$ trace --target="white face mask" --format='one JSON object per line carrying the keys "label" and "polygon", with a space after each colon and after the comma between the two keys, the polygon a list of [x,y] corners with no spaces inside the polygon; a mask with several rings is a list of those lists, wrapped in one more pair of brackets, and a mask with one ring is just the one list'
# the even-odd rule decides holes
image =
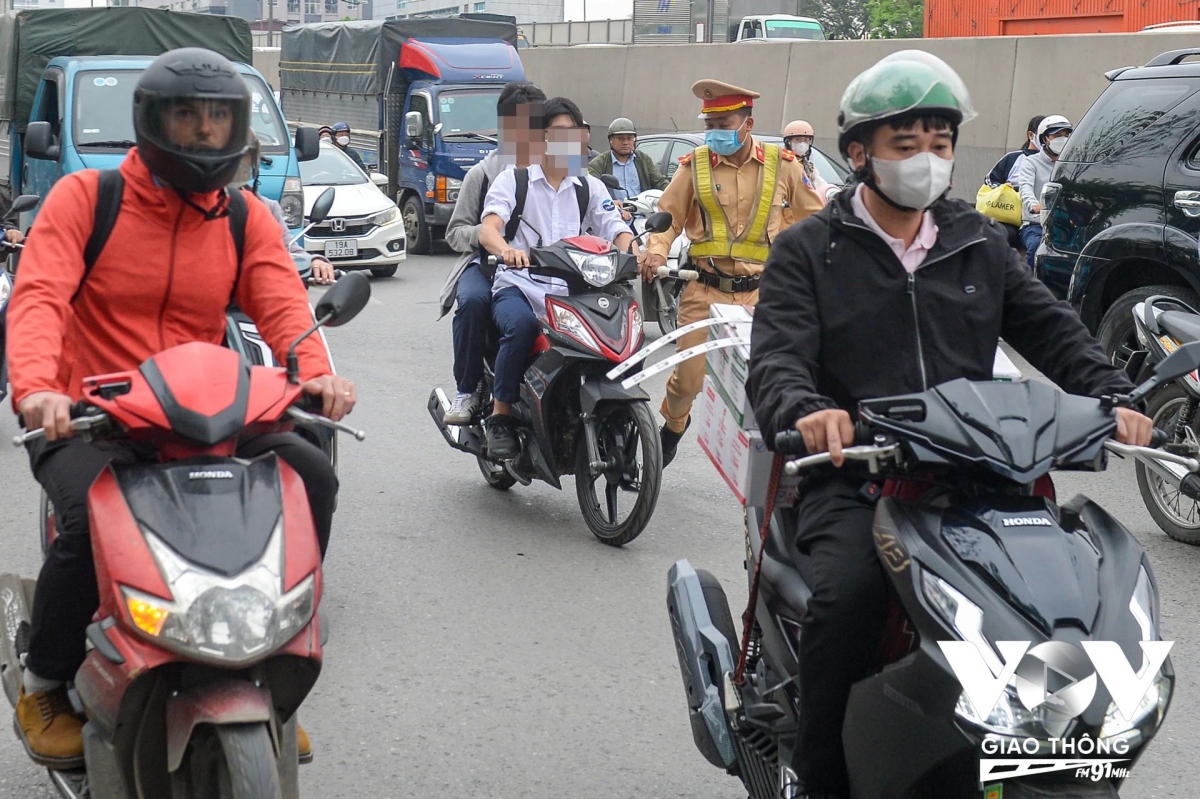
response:
{"label": "white face mask", "polygon": [[349,136],[342,135],[338,136],[336,140],[339,145],[345,146],[349,144],[350,140]]}
{"label": "white face mask", "polygon": [[1048,140],[1046,147],[1049,151],[1057,157],[1061,154],[1067,143],[1069,137],[1061,137]]}
{"label": "white face mask", "polygon": [[795,154],[798,158],[806,158],[809,154],[811,148],[811,144],[807,142],[796,142],[791,149],[792,149]]}
{"label": "white face mask", "polygon": [[870,162],[876,179],[877,191],[899,206],[919,210],[927,209],[948,190],[952,182],[953,160],[944,159],[933,153],[919,153],[909,158],[895,161],[870,157]]}

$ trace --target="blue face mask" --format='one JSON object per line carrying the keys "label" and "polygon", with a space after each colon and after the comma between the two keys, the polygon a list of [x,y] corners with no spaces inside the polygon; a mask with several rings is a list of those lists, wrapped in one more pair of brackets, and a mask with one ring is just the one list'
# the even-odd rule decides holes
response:
{"label": "blue face mask", "polygon": [[742,126],[731,130],[706,130],[705,135],[705,144],[714,152],[722,156],[731,156],[741,148],[743,143],[739,141],[738,134]]}

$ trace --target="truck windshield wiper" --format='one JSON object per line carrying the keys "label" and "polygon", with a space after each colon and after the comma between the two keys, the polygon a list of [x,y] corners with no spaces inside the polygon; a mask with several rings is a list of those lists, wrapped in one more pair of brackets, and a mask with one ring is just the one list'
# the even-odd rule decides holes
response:
{"label": "truck windshield wiper", "polygon": [[461,138],[479,141],[484,141],[496,144],[498,139],[494,136],[490,136],[474,132],[454,132],[441,134],[443,139],[452,139]]}
{"label": "truck windshield wiper", "polygon": [[136,142],[128,140],[113,140],[111,141],[81,142],[78,146],[87,147],[95,147],[130,148],[135,146]]}

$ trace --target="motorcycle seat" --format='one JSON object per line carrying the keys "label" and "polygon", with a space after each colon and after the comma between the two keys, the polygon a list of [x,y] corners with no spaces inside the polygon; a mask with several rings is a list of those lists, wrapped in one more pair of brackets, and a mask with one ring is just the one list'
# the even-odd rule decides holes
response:
{"label": "motorcycle seat", "polygon": [[763,560],[762,578],[772,592],[778,595],[791,608],[801,614],[806,610],[811,594],[810,584],[813,576],[810,557],[795,546],[796,515],[793,509],[785,509],[776,513],[769,530]]}
{"label": "motorcycle seat", "polygon": [[1160,325],[1183,343],[1187,343],[1200,340],[1200,316],[1193,314],[1177,311],[1166,311],[1157,318]]}

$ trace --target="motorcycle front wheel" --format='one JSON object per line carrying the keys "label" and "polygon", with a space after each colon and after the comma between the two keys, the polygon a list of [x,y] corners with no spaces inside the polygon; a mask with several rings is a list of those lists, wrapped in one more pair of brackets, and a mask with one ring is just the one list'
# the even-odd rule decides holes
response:
{"label": "motorcycle front wheel", "polygon": [[661,331],[665,336],[674,332],[678,326],[678,315],[679,301],[683,285],[682,281],[671,281],[670,286],[664,281],[656,281],[651,289],[656,293],[661,289],[665,299],[656,299],[656,318]]}
{"label": "motorcycle front wheel", "polygon": [[274,746],[266,724],[199,725],[194,732],[183,763],[172,775],[172,799],[279,799],[282,795]]}
{"label": "motorcycle front wheel", "polygon": [[[634,540],[646,527],[656,506],[660,487],[662,468],[661,440],[647,401],[612,403],[598,407],[594,415],[594,423],[599,461],[603,468],[593,473],[585,434],[580,433],[577,446],[575,478],[578,502],[586,524],[600,541],[611,546],[622,546]],[[620,502],[621,498],[632,494],[632,501]],[[628,505],[628,513],[622,513],[624,505]]]}
{"label": "motorcycle front wheel", "polygon": [[[1171,538],[1192,545],[1200,545],[1200,503],[1185,496],[1178,489],[1138,461],[1136,468],[1138,486],[1147,510],[1162,530]],[[1173,383],[1165,387],[1152,396],[1147,403],[1147,413],[1152,419],[1155,427],[1167,431],[1177,452],[1193,458],[1200,456],[1200,447],[1197,443],[1197,417],[1181,431],[1182,436],[1175,434],[1180,415],[1188,407],[1189,395],[1177,384]]]}

